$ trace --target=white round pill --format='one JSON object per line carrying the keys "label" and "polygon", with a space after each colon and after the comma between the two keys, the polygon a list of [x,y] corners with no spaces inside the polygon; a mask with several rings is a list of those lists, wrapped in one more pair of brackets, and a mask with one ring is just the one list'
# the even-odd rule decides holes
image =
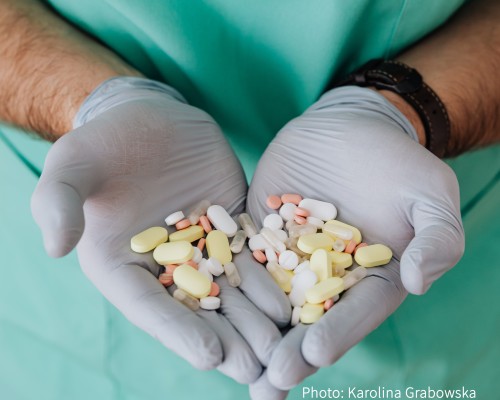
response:
{"label": "white round pill", "polygon": [[273,232],[278,239],[282,242],[284,242],[288,239],[288,235],[287,234],[284,230],[280,229],[278,230],[273,231]]}
{"label": "white round pill", "polygon": [[266,258],[268,262],[278,262],[278,258],[274,250],[270,248],[266,248],[265,251]]}
{"label": "white round pill", "polygon": [[281,229],[283,226],[283,220],[280,215],[276,214],[269,214],[264,218],[263,222],[263,226],[268,228],[274,231]]}
{"label": "white round pill", "polygon": [[208,297],[201,298],[200,301],[200,306],[202,309],[209,310],[215,310],[219,308],[221,302],[220,298],[212,296],[206,296]]}
{"label": "white round pill", "polygon": [[224,269],[221,263],[216,259],[217,258],[211,257],[207,260],[206,266],[207,265],[208,270],[212,275],[216,276],[220,276],[224,271]]}
{"label": "white round pill", "polygon": [[284,203],[280,209],[279,214],[285,221],[289,221],[294,219],[295,215],[295,211],[297,207],[295,204],[291,203]]}
{"label": "white round pill", "polygon": [[194,252],[191,260],[198,264],[202,260],[203,256],[203,255],[201,251],[198,247],[194,246],[193,247]]}
{"label": "white round pill", "polygon": [[269,247],[270,248],[271,246],[264,237],[260,234],[256,234],[249,239],[248,245],[251,251],[260,250],[264,250]]}
{"label": "white round pill", "polygon": [[297,326],[300,320],[300,315],[302,307],[298,306],[293,308],[291,319],[291,326]]}
{"label": "white round pill", "polygon": [[300,274],[299,273],[304,271],[310,269],[310,261],[308,260],[306,260],[302,262],[294,269],[294,273],[296,274]]}
{"label": "white round pill", "polygon": [[178,211],[171,214],[166,217],[165,222],[168,226],[174,225],[178,222],[185,218],[185,216],[183,212],[182,211]]}
{"label": "white round pill", "polygon": [[295,269],[298,265],[299,260],[297,254],[294,252],[290,250],[286,250],[282,252],[281,251],[279,258],[279,265],[284,268],[288,270],[292,270]]}

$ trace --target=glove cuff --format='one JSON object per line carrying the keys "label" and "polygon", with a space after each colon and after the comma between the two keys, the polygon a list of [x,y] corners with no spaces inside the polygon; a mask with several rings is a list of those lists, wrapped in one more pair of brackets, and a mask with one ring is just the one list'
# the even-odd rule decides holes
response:
{"label": "glove cuff", "polygon": [[86,98],[76,115],[73,121],[73,129],[78,128],[96,117],[102,113],[118,105],[131,101],[146,98],[158,97],[165,98],[165,95],[183,103],[187,103],[183,96],[173,88],[163,83],[149,79],[132,77],[114,77],[105,81],[92,91],[90,95]]}

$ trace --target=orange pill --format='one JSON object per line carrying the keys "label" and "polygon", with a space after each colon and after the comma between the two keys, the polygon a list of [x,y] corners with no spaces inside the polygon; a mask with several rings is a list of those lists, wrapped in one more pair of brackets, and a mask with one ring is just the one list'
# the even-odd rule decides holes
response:
{"label": "orange pill", "polygon": [[171,285],[174,283],[173,278],[173,274],[171,273],[163,273],[159,275],[158,279],[160,283],[166,287]]}
{"label": "orange pill", "polygon": [[252,253],[254,258],[260,263],[264,264],[267,260],[267,259],[264,253],[260,250],[256,250]]}
{"label": "orange pill", "polygon": [[220,288],[218,284],[214,282],[212,282],[211,285],[211,289],[208,296],[218,297],[216,296],[218,296],[220,292]]}
{"label": "orange pill", "polygon": [[306,224],[307,223],[307,219],[301,216],[297,215],[295,215],[294,220],[297,224],[302,225]]}
{"label": "orange pill", "polygon": [[356,251],[360,248],[367,246],[368,246],[367,243],[361,242],[363,243],[358,244],[355,248],[354,250],[354,254],[356,254]]}
{"label": "orange pill", "polygon": [[267,198],[266,202],[267,206],[271,208],[272,209],[279,209],[282,204],[281,198],[275,195],[271,195]]}
{"label": "orange pill", "polygon": [[333,307],[334,303],[333,298],[331,298],[327,299],[324,303],[324,310],[327,311],[332,307]]}
{"label": "orange pill", "polygon": [[190,226],[191,226],[191,221],[190,223],[189,219],[184,219],[175,224],[175,226],[177,230],[181,230],[186,228]]}
{"label": "orange pill", "polygon": [[284,203],[292,203],[296,205],[300,205],[299,204],[302,200],[303,199],[301,195],[297,194],[283,194],[281,197],[281,201]]}
{"label": "orange pill", "polygon": [[186,264],[192,267],[197,270],[198,268],[198,264],[193,261],[194,260],[190,260],[184,263],[185,264]]}
{"label": "orange pill", "polygon": [[208,233],[213,230],[209,220],[206,216],[201,216],[199,221],[205,232]]}
{"label": "orange pill", "polygon": [[307,218],[309,215],[310,217],[310,212],[307,210],[303,208],[299,207],[298,206],[295,210],[295,215]]}
{"label": "orange pill", "polygon": [[344,251],[345,253],[352,254],[354,251],[356,247],[356,242],[353,240],[351,240],[346,243],[346,247]]}
{"label": "orange pill", "polygon": [[173,271],[180,265],[176,264],[169,264],[165,266],[165,272],[168,273],[173,274]]}
{"label": "orange pill", "polygon": [[203,252],[204,248],[205,248],[206,240],[205,238],[200,238],[197,244],[198,249]]}

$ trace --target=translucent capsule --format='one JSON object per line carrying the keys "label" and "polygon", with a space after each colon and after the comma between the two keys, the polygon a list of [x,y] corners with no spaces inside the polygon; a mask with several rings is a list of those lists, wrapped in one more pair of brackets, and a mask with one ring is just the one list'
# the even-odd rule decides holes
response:
{"label": "translucent capsule", "polygon": [[317,232],[317,228],[313,225],[306,223],[307,224],[299,225],[299,224],[291,226],[289,230],[288,229],[289,237],[297,237],[297,238],[304,235],[316,233]]}
{"label": "translucent capsule", "polygon": [[297,247],[298,238],[288,238],[284,243],[287,249],[294,251],[298,256],[302,257],[309,256],[307,255],[309,254],[305,253]]}
{"label": "translucent capsule", "polygon": [[241,283],[241,279],[238,271],[234,263],[230,262],[226,263],[223,266],[229,285],[233,287],[238,287]]}
{"label": "translucent capsule", "polygon": [[344,290],[347,290],[366,277],[367,273],[367,272],[366,268],[360,266],[356,268],[348,273],[343,277],[344,285]]}
{"label": "translucent capsule", "polygon": [[173,297],[180,302],[193,311],[195,311],[199,309],[200,305],[200,303],[198,299],[192,296],[183,290],[181,289],[176,289],[173,294]]}
{"label": "translucent capsule", "polygon": [[203,215],[205,215],[208,209],[211,205],[210,201],[209,201],[205,199],[199,202],[188,215],[187,220],[188,218],[191,224],[191,225],[195,225],[199,222],[199,218]]}
{"label": "translucent capsule", "polygon": [[291,291],[291,276],[286,272],[289,272],[280,267],[276,262],[267,262],[266,268],[271,275],[275,282],[280,286],[282,290],[288,293]]}
{"label": "translucent capsule", "polygon": [[280,241],[271,229],[267,228],[261,228],[263,229],[259,232],[264,238],[276,252],[280,253],[286,250],[286,247],[284,243]]}
{"label": "translucent capsule", "polygon": [[256,227],[253,221],[250,216],[246,213],[243,213],[239,215],[238,220],[241,226],[241,227],[245,232],[249,238],[251,238],[256,235],[257,235],[258,232]]}
{"label": "translucent capsule", "polygon": [[231,252],[236,254],[241,252],[243,247],[244,246],[247,235],[245,231],[241,230],[239,230],[233,238],[231,242],[230,247]]}

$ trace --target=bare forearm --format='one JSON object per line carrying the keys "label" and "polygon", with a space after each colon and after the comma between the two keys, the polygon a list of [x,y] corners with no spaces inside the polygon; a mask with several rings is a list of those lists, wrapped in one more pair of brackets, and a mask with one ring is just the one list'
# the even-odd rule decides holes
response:
{"label": "bare forearm", "polygon": [[[500,2],[496,0],[476,0],[465,6],[444,26],[399,56],[399,60],[416,69],[421,73],[425,81],[438,95],[446,106],[450,118],[451,128],[451,136],[448,148],[449,155],[457,155],[471,149],[500,142]],[[417,121],[417,130],[422,128]]]}
{"label": "bare forearm", "polygon": [[0,88],[0,119],[36,132],[49,139],[54,140],[70,130],[73,118],[84,99],[93,89],[103,81],[114,76],[125,75],[139,75],[139,73],[125,63],[113,53],[84,35],[35,0],[0,0]]}

